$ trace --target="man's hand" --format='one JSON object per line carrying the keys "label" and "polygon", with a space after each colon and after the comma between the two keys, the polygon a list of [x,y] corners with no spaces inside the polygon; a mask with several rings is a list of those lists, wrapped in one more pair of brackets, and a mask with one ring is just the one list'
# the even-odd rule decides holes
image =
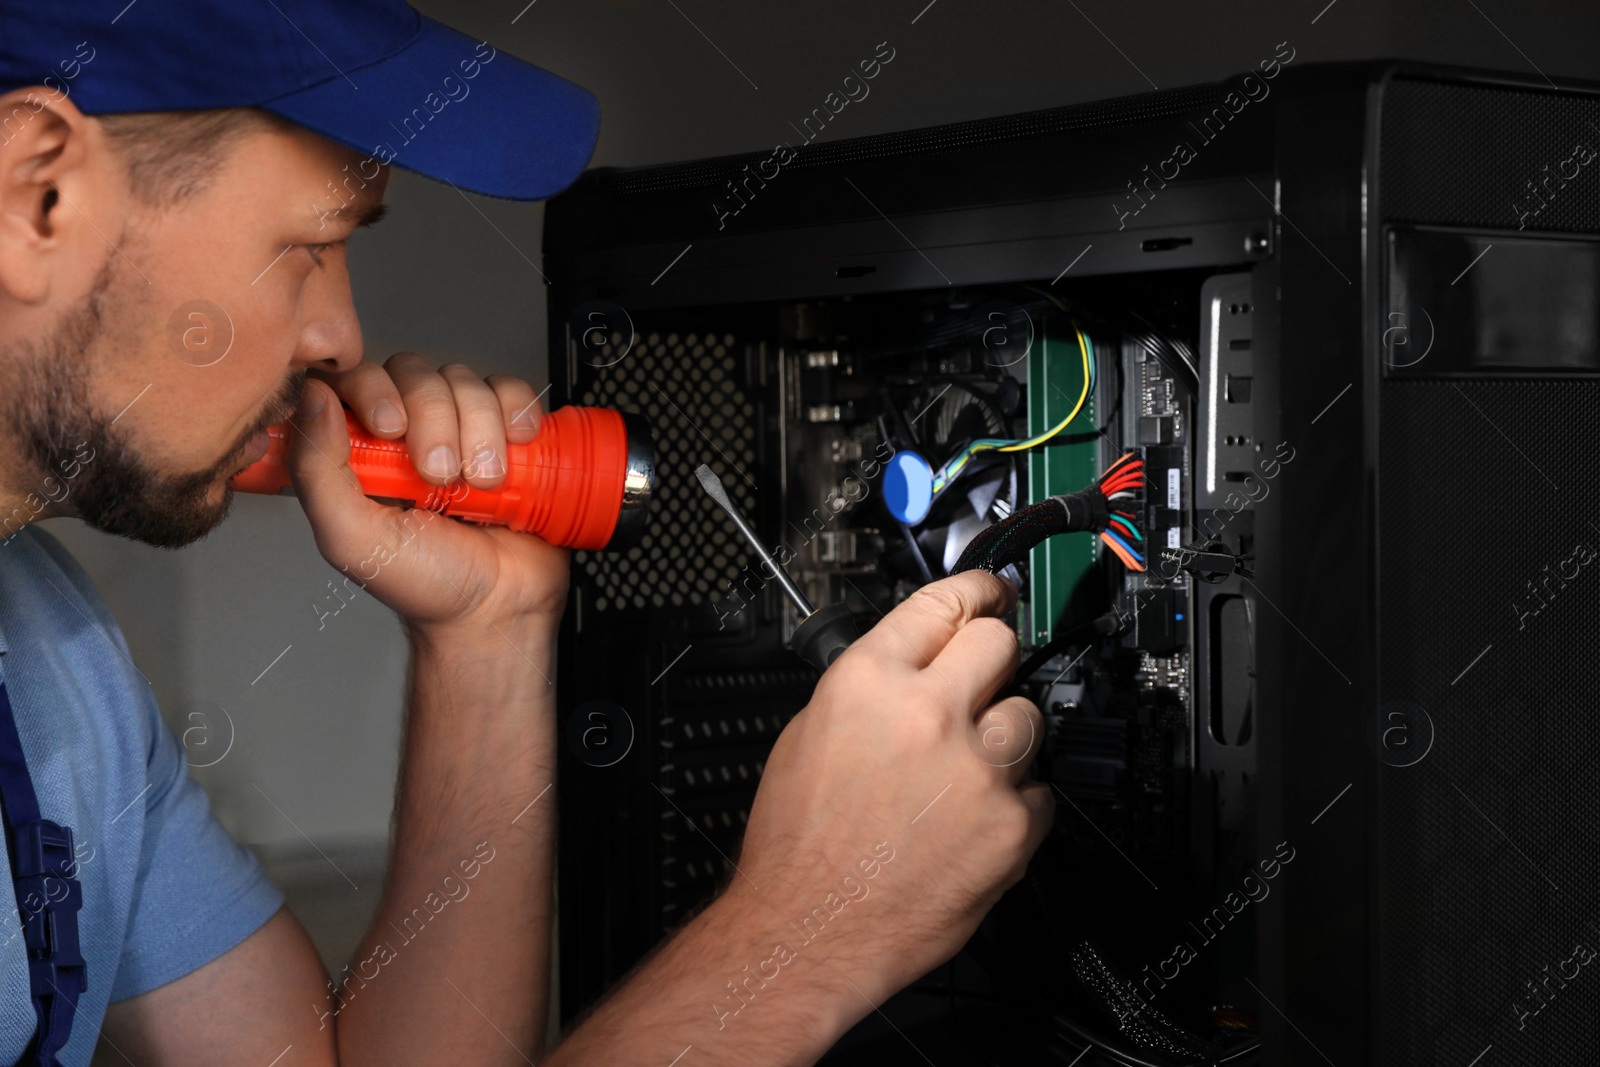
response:
{"label": "man's hand", "polygon": [[420,630],[453,629],[457,623],[558,619],[566,598],[570,553],[533,535],[494,527],[474,527],[418,509],[405,511],[367,499],[349,465],[350,446],[340,401],[348,405],[364,427],[385,440],[403,437],[419,475],[441,487],[460,477],[476,488],[492,489],[505,479],[507,443],[526,443],[536,437],[542,416],[534,389],[524,380],[496,375],[484,380],[459,363],[434,369],[415,353],[398,353],[381,366],[368,361],[342,373],[311,372],[286,462],[322,555]]}
{"label": "man's hand", "polygon": [[676,1056],[700,1065],[812,1064],[852,1025],[900,988],[955,954],[1005,889],[1019,880],[1055,809],[1048,786],[1022,779],[1042,735],[1038,709],[1025,699],[992,700],[1019,666],[1019,644],[1000,618],[1016,601],[1015,589],[986,572],[969,572],[929,584],[898,606],[844,653],[823,676],[811,701],[779,737],[765,768],[730,887],[659,951],[544,1062],[547,1067],[609,1063],[669,1063]]}
{"label": "man's hand", "polygon": [[[956,954],[1003,891],[1017,882],[1049,825],[1055,804],[1047,785],[1022,779],[1042,736],[1039,709],[1020,696],[993,703],[1020,663],[1014,630],[1000,618],[1017,600],[1012,585],[986,572],[972,571],[927,585],[890,612],[829,667],[808,706],[787,726],[770,755],[754,805],[729,893],[746,909],[770,914],[777,935],[835,895],[831,904],[865,894],[845,907],[816,944],[828,941],[839,971],[876,1002]],[[861,864],[890,852],[891,862]]]}

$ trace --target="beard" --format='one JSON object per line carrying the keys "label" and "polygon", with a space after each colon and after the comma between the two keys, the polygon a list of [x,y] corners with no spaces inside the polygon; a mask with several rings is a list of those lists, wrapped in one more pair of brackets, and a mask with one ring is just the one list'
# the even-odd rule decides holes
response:
{"label": "beard", "polygon": [[[95,405],[89,374],[90,357],[97,347],[110,347],[116,337],[137,337],[138,331],[118,327],[119,312],[132,308],[132,301],[117,298],[112,255],[101,270],[88,297],[41,340],[15,344],[2,355],[12,374],[0,402],[0,426],[17,448],[17,485],[65,483],[65,493],[55,505],[55,514],[75,516],[99,530],[163,548],[181,548],[207,535],[227,517],[235,493],[230,481],[255,433],[288,418],[296,409],[306,385],[303,374],[287,379],[266,402],[263,412],[220,460],[201,471],[174,473],[157,469],[139,454],[125,428],[116,424],[124,410],[108,416]],[[220,481],[225,485],[220,499],[213,503],[210,490]],[[82,448],[93,449],[85,461]]]}

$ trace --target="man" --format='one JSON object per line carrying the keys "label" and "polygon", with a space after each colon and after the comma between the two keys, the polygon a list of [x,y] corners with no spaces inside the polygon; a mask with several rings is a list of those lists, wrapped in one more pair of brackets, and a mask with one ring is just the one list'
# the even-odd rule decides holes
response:
{"label": "man", "polygon": [[[0,512],[18,532],[0,553],[0,759],[8,847],[0,874],[0,1060],[86,1064],[101,1033],[107,1063],[295,1065],[530,1062],[546,1044],[554,803],[532,804],[555,774],[555,644],[568,584],[568,554],[532,536],[439,520],[411,534],[365,588],[402,617],[411,648],[409,715],[386,892],[354,966],[330,981],[304,931],[255,863],[215,822],[110,614],[72,557],[29,519],[72,514],[102,530],[173,548],[205,535],[229,510],[231,476],[261,454],[263,428],[294,415],[289,466],[321,554],[342,569],[401,539],[398,511],[364,497],[350,471],[341,404],[378,436],[404,439],[425,479],[493,487],[503,478],[505,446],[535,437],[541,415],[530,383],[399,353],[381,364],[365,358],[346,273],[345,240],[377,215],[391,161],[479,193],[534,200],[559,191],[588,163],[599,109],[584,90],[419,16],[398,0],[113,3],[4,4],[0,25]],[[892,992],[952,955],[1024,865],[1051,816],[1049,792],[1020,778],[1037,740],[1037,709],[1019,699],[990,704],[1018,662],[1007,583],[980,572],[934,584],[896,609],[834,665],[773,750],[730,886],[573,1031],[545,1063],[808,1063]],[[402,926],[448,879],[472,879],[472,900],[397,949]],[[988,711],[1027,732],[1011,738],[974,725]]]}

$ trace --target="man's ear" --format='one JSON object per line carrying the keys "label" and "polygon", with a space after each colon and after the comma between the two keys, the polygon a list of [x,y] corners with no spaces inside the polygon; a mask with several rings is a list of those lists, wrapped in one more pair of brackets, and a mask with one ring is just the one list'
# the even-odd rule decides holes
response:
{"label": "man's ear", "polygon": [[92,249],[85,243],[89,237],[102,243],[88,221],[98,203],[115,210],[106,200],[106,182],[96,180],[91,164],[90,143],[97,132],[65,94],[39,85],[0,94],[0,292],[19,302],[38,305],[48,297],[52,282],[103,259],[104,248]]}

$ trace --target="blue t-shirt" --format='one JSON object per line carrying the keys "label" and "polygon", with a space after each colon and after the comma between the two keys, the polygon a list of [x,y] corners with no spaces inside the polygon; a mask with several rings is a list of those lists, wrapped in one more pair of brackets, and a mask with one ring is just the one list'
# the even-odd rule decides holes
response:
{"label": "blue t-shirt", "polygon": [[[64,1067],[89,1064],[108,1002],[129,998],[173,981],[228,951],[264,924],[284,902],[251,853],[233,841],[212,814],[206,794],[189,774],[183,748],[162,719],[148,682],[136,671],[120,628],[82,568],[53,536],[30,525],[0,544],[0,670],[12,708],[42,817],[72,827],[84,900],[79,918],[81,950],[87,964],[87,990],[79,1000],[70,1039],[59,1057]],[[0,1063],[13,1063],[36,1028],[17,902],[7,856],[0,847]]]}

